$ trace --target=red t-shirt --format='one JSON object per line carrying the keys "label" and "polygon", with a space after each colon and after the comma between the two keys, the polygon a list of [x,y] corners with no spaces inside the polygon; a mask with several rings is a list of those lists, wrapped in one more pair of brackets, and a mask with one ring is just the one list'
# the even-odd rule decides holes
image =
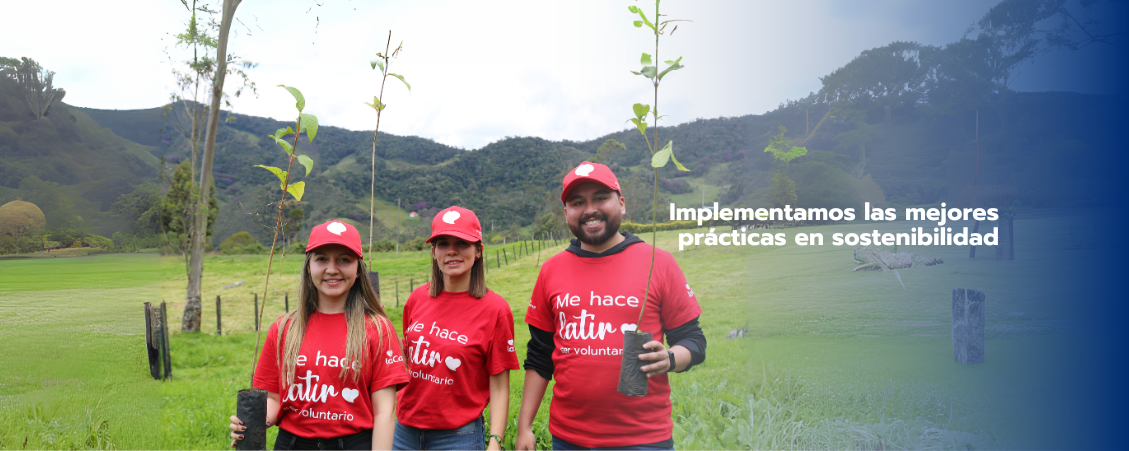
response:
{"label": "red t-shirt", "polygon": [[280,427],[300,437],[309,438],[329,438],[342,436],[373,428],[373,411],[371,393],[390,386],[400,389],[409,381],[395,329],[388,319],[378,318],[382,325],[379,339],[377,329],[371,320],[366,320],[366,339],[363,365],[357,364],[361,369],[359,383],[339,379],[341,368],[345,363],[347,328],[345,314],[324,314],[316,312],[309,317],[305,337],[301,345],[292,386],[285,382],[280,371],[277,346],[278,322],[271,324],[256,370],[253,382],[254,387],[280,394],[281,402],[278,421]]}
{"label": "red t-shirt", "polygon": [[[650,378],[646,397],[630,397],[617,392],[624,336],[622,330],[624,326],[633,327],[638,320],[648,276],[652,246],[638,242],[615,254],[596,258],[582,258],[570,252],[562,252],[544,263],[534,288],[525,321],[538,329],[554,332],[555,350],[552,354],[556,381],[550,406],[549,432],[561,439],[585,447],[626,446],[659,442],[671,438],[673,427],[667,375],[663,374]],[[680,268],[669,253],[658,249],[655,255],[654,272],[640,329],[654,334],[654,340],[661,342],[664,331],[680,326],[700,315],[702,311]]]}
{"label": "red t-shirt", "polygon": [[424,429],[452,429],[460,427],[481,416],[489,401],[489,376],[519,367],[514,344],[514,319],[508,303],[491,290],[480,300],[464,292],[458,293],[444,292],[434,298],[429,295],[429,283],[414,290],[407,300],[403,312],[404,354],[408,362],[411,383],[398,394],[397,420],[404,425]]}

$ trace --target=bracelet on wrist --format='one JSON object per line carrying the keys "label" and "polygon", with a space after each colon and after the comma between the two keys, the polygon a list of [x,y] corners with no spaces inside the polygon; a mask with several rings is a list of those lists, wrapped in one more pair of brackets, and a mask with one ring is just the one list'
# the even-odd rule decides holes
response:
{"label": "bracelet on wrist", "polygon": [[503,440],[502,442],[502,437],[501,437],[495,434],[491,434],[487,436],[486,441],[487,446],[489,446],[489,442],[491,438],[497,439],[500,449],[502,446]]}

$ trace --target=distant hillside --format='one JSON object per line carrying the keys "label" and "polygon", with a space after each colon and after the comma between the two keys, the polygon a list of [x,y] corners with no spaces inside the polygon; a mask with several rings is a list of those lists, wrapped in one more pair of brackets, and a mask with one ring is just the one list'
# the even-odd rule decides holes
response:
{"label": "distant hillside", "polygon": [[108,236],[130,221],[111,212],[111,206],[121,195],[132,191],[133,187],[144,182],[156,182],[158,161],[151,152],[153,148],[122,138],[99,124],[80,109],[61,104],[53,106],[46,117],[37,120],[29,108],[19,87],[10,78],[0,77],[0,204],[17,199],[35,203],[45,212],[48,229],[63,227],[82,227],[94,233]]}
{"label": "distant hillside", "polygon": [[[608,159],[623,179],[641,187],[633,199],[649,197],[649,155],[637,130],[629,129],[586,141],[553,142],[537,138],[508,138],[468,152],[421,138],[382,134],[378,143],[376,193],[383,223],[377,221],[377,237],[388,236],[398,198],[406,211],[421,210],[424,214],[456,203],[476,210],[485,224],[503,228],[534,223],[541,215],[559,208],[558,193],[560,177],[567,169],[592,156],[607,138],[625,143],[627,150]],[[821,125],[806,146],[810,154],[793,161],[788,174],[796,180],[799,205],[859,204],[863,201],[908,205],[953,201],[975,172],[975,144],[969,131],[976,127],[974,114],[952,114],[924,104],[891,110],[888,123],[883,110],[841,108]],[[1027,205],[1091,205],[1107,191],[1102,169],[1078,155],[1108,145],[1117,118],[1108,114],[1117,103],[1117,98],[1066,93],[1012,93],[1009,98],[980,110],[980,184],[1016,186]],[[663,195],[680,202],[699,199],[704,189],[709,201],[732,205],[764,206],[773,171],[771,156],[762,150],[780,125],[786,126],[790,138],[801,138],[821,120],[828,106],[789,104],[767,114],[701,120],[660,129],[660,141],[674,140],[678,158],[693,170],[689,174],[663,170],[663,179],[684,178],[689,194],[666,186]],[[253,164],[284,164],[283,153],[266,136],[285,124],[271,119],[237,115],[235,121],[220,124],[214,174],[221,206],[213,242],[245,229],[262,241],[269,240],[273,216],[263,215],[274,198],[274,177]],[[367,229],[372,133],[323,125],[314,143],[299,142],[299,152],[311,155],[317,163],[308,180],[308,193],[301,206],[307,211],[306,226],[331,218],[346,218]],[[164,121],[160,109],[123,111],[83,110],[118,134],[158,145],[144,148],[173,162],[187,157],[187,147],[180,137],[157,133]],[[426,223],[414,218],[406,222],[409,236],[426,233]],[[634,216],[650,218],[637,209]]]}

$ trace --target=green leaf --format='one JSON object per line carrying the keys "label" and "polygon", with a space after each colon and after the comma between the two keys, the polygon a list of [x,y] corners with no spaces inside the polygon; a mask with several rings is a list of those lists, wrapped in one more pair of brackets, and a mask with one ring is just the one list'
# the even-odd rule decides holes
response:
{"label": "green leaf", "polygon": [[642,53],[640,64],[645,66],[652,65],[652,60],[650,55],[646,53]]}
{"label": "green leaf", "polygon": [[657,74],[657,66],[646,66],[641,71],[641,75],[651,79],[655,78]]}
{"label": "green leaf", "polygon": [[635,6],[629,6],[629,11],[632,13],[638,13],[639,11],[637,7]]}
{"label": "green leaf", "polygon": [[646,128],[647,128],[647,124],[645,121],[638,118],[634,118],[630,119],[630,121],[635,124],[637,128],[640,132],[645,134]]}
{"label": "green leaf", "polygon": [[374,95],[373,103],[364,102],[369,106],[378,112],[383,110],[386,105],[382,103],[378,97]]}
{"label": "green leaf", "polygon": [[293,95],[296,100],[296,107],[300,113],[304,109],[305,103],[304,97],[300,91],[297,88],[289,87],[281,84],[277,86],[283,87],[287,90]]}
{"label": "green leaf", "polygon": [[300,201],[304,194],[304,181],[300,181],[290,185],[286,190],[288,192],[297,200]]}
{"label": "green leaf", "polygon": [[282,146],[287,155],[291,155],[293,153],[293,149],[290,143],[281,138],[294,133],[293,129],[289,126],[285,128],[280,128],[276,131],[274,135],[267,135],[272,139],[281,146]]}
{"label": "green leaf", "polygon": [[653,155],[651,163],[651,166],[655,168],[661,168],[665,166],[669,160],[672,154],[672,141],[669,141],[661,150]]}
{"label": "green leaf", "polygon": [[672,61],[667,61],[665,62],[671,66],[668,67],[659,74],[658,77],[660,80],[664,76],[671,71],[680,69],[685,67],[680,64],[682,57],[680,57],[676,60]]}
{"label": "green leaf", "polygon": [[[635,8],[635,10],[630,12],[638,14],[642,20],[643,23],[653,30],[655,30],[655,25],[650,22],[645,15],[641,9]],[[640,25],[635,25],[638,27]]]}
{"label": "green leaf", "polygon": [[288,156],[293,154],[293,148],[291,144],[285,140],[281,139],[276,139],[275,142],[281,146],[284,150],[284,151]]}
{"label": "green leaf", "polygon": [[319,126],[317,117],[311,114],[302,113],[304,114],[300,114],[300,130],[306,132],[310,143],[315,138]]}
{"label": "green leaf", "polygon": [[306,176],[308,176],[312,169],[313,163],[312,159],[306,155],[297,155],[296,158],[300,164],[304,166],[306,170]]}
{"label": "green leaf", "polygon": [[280,189],[285,185],[287,176],[287,172],[280,169],[276,167],[260,165],[253,165],[256,167],[260,167],[268,170],[275,174],[279,178],[280,182]]}
{"label": "green leaf", "polygon": [[637,103],[633,105],[633,111],[636,117],[640,119],[644,118],[648,113],[650,109],[649,105],[641,104],[642,103]]}
{"label": "green leaf", "polygon": [[633,23],[636,28],[641,28],[643,24],[643,22],[641,21],[634,21]]}
{"label": "green leaf", "polygon": [[398,74],[393,73],[389,73],[388,75],[393,76],[399,79],[405,84],[409,91],[411,91],[411,87],[409,83],[404,79],[404,77]]}
{"label": "green leaf", "polygon": [[671,151],[670,155],[672,160],[676,167],[679,171],[686,171],[686,172],[690,171],[690,170],[681,164],[675,157],[673,153],[673,151]]}
{"label": "green leaf", "polygon": [[285,136],[289,134],[293,134],[294,132],[292,128],[288,126],[289,127],[277,129],[274,135],[268,135],[272,138],[276,139],[280,139]]}
{"label": "green leaf", "polygon": [[384,64],[381,60],[375,59],[370,61],[370,64],[373,69],[377,68],[375,67],[380,67],[381,72],[384,72],[385,68],[384,69]]}

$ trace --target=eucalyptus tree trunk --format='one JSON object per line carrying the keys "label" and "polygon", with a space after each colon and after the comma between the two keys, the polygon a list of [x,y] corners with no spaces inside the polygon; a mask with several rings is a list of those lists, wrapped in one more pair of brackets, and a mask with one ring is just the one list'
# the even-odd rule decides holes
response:
{"label": "eucalyptus tree trunk", "polygon": [[216,74],[213,80],[212,95],[208,118],[200,181],[200,194],[198,198],[198,205],[193,220],[194,224],[191,240],[191,255],[185,309],[182,321],[182,332],[198,332],[200,328],[202,304],[201,299],[201,289],[203,265],[203,255],[206,236],[206,223],[210,193],[214,152],[227,63],[227,50],[228,38],[235,11],[242,0],[223,0],[222,16],[218,40],[216,62]]}

